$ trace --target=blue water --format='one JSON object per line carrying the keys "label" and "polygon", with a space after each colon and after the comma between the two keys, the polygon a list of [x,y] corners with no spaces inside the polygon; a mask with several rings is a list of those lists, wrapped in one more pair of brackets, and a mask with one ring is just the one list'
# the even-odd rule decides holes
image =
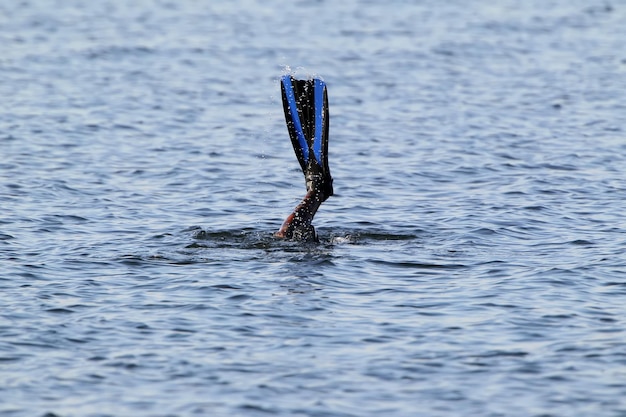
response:
{"label": "blue water", "polygon": [[[2,2],[0,12],[0,416],[138,416],[626,416],[626,5],[622,2],[567,0],[498,1],[247,1],[217,2],[148,0],[107,2],[30,0]],[[314,218],[322,244],[310,245],[276,241],[272,235],[306,191],[284,124],[278,79],[287,73],[322,76],[329,87],[331,119],[330,163],[336,192]]]}

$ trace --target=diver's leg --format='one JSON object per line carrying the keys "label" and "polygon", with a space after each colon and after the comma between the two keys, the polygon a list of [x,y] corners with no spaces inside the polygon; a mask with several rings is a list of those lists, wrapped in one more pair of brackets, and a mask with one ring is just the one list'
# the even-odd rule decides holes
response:
{"label": "diver's leg", "polygon": [[322,202],[323,194],[316,190],[310,190],[306,195],[302,201],[287,218],[280,229],[275,234],[276,237],[290,239],[312,241],[317,241],[317,237],[312,223],[314,217]]}
{"label": "diver's leg", "polygon": [[317,240],[312,223],[314,217],[321,203],[333,194],[333,182],[328,165],[328,141],[329,125],[328,100],[325,82],[319,79],[297,80],[289,75],[284,75],[281,80],[281,90],[286,122],[293,147],[305,178],[307,193],[303,200],[287,218],[281,228],[275,235],[282,238],[297,240]]}

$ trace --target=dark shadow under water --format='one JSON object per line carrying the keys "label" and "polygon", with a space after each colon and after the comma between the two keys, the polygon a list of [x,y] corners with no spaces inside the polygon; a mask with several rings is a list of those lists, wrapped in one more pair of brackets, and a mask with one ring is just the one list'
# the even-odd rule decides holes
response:
{"label": "dark shadow under water", "polygon": [[216,247],[221,248],[283,250],[309,250],[322,247],[330,247],[343,244],[362,245],[379,241],[410,241],[418,238],[417,234],[404,234],[392,233],[380,230],[359,231],[344,229],[338,229],[330,233],[320,233],[318,242],[308,242],[294,241],[277,238],[270,232],[262,232],[253,228],[214,230],[206,230],[196,226],[184,230],[185,233],[190,233],[194,242],[189,244],[186,248],[207,248]]}

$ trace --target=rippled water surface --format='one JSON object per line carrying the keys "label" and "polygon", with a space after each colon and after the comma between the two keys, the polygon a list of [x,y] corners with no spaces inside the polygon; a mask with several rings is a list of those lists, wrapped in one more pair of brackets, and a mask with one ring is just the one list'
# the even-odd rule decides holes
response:
{"label": "rippled water surface", "polygon": [[[626,5],[622,2],[569,0],[531,1],[260,1],[4,1],[0,7],[0,410],[2,416],[551,416],[626,416]],[[337,193],[323,205],[315,220],[322,244],[310,245],[276,241],[272,235],[306,190],[284,123],[277,79],[285,73],[323,76],[329,87],[331,119],[330,163]]]}

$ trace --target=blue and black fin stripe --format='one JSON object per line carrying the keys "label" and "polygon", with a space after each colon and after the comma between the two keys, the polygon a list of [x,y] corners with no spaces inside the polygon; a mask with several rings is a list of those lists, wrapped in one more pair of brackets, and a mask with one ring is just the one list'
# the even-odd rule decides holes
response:
{"label": "blue and black fin stripe", "polygon": [[281,80],[282,99],[288,130],[294,150],[307,182],[314,178],[317,183],[313,186],[320,186],[323,190],[324,200],[333,194],[332,183],[328,162],[328,146],[329,122],[328,101],[326,85],[321,79],[297,80],[289,75],[284,75]]}

